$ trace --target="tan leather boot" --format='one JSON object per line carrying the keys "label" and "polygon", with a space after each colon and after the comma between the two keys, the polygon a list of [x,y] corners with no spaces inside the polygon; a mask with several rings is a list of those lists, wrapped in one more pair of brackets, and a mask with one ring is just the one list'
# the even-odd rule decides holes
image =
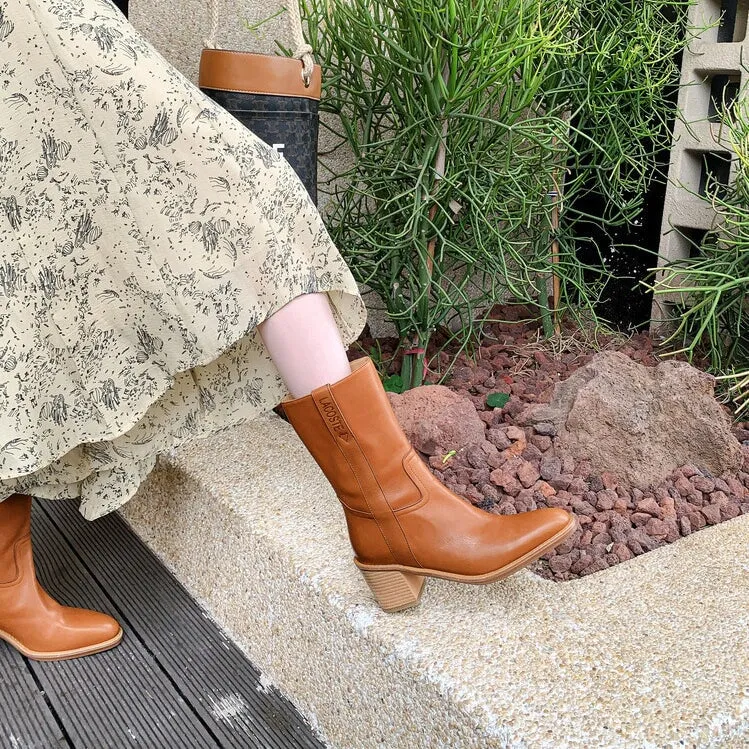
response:
{"label": "tan leather boot", "polygon": [[122,630],[116,620],[102,613],[62,606],[52,599],[37,582],[33,560],[30,531],[31,497],[15,495],[0,503],[0,638],[6,641],[27,657],[36,660],[58,660],[74,658],[107,650],[118,644],[122,637]]}
{"label": "tan leather boot", "polygon": [[399,425],[371,358],[365,357],[351,363],[351,374],[338,382],[319,387],[306,397],[281,401],[287,417],[337,493],[343,506],[356,563],[384,611],[396,611],[415,605],[419,600],[425,576],[476,584],[500,580],[533,561],[568,537],[578,525],[574,516],[560,509],[548,508],[503,517],[480,510],[446,488],[436,479],[411,445]]}

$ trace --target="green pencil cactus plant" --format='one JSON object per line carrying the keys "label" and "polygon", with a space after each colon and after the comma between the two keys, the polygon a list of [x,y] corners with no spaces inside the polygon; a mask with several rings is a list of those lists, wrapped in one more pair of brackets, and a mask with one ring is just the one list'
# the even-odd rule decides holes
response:
{"label": "green pencil cactus plant", "polygon": [[535,307],[548,335],[553,333],[553,314],[593,307],[604,279],[577,259],[573,197],[590,186],[590,175],[610,199],[604,220],[622,222],[631,217],[653,172],[654,154],[669,137],[668,118],[672,110],[664,89],[678,79],[674,58],[684,42],[683,23],[687,2],[604,0],[592,7],[580,0],[549,3],[538,0],[446,0],[302,0],[309,38],[325,71],[323,110],[336,115],[330,132],[354,154],[350,168],[330,172],[331,203],[325,219],[357,279],[381,296],[405,350],[401,375],[405,387],[420,385],[426,368],[425,353],[434,330],[452,330],[464,349],[477,340],[482,328],[481,312],[507,296]]}

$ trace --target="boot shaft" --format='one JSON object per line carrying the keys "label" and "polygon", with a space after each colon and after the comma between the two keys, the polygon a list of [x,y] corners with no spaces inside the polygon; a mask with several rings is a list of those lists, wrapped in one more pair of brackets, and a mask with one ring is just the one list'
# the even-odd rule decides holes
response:
{"label": "boot shaft", "polygon": [[390,514],[418,502],[421,496],[418,487],[411,481],[403,483],[404,460],[408,460],[413,449],[400,427],[371,359],[364,357],[351,363],[351,375],[337,382],[317,388],[308,396],[282,402],[283,408],[294,428],[332,485],[336,488],[339,499],[349,510],[375,518]]}
{"label": "boot shaft", "polygon": [[10,583],[16,580],[19,572],[18,566],[19,543],[30,535],[31,497],[16,494],[0,503],[0,585]]}

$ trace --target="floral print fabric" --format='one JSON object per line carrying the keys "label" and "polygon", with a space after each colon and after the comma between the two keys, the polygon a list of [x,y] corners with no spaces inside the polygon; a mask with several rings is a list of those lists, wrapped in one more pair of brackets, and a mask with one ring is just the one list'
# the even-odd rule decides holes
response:
{"label": "floral print fabric", "polygon": [[0,501],[17,492],[53,499],[81,497],[81,513],[93,520],[127,502],[154,465],[157,455],[183,443],[240,424],[277,405],[288,392],[255,327],[280,307],[303,293],[326,292],[345,345],[356,339],[366,321],[366,311],[353,276],[330,239],[308,194],[286,161],[180,75],[136,31],[108,0],[0,0]]}

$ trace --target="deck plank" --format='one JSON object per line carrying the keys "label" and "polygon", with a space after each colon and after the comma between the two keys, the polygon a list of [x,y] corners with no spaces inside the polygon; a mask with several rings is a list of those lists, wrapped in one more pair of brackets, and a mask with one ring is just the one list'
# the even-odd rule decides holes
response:
{"label": "deck plank", "polygon": [[[55,598],[68,605],[91,607],[117,616],[127,629],[122,642],[116,649],[89,657],[59,662],[29,662],[71,744],[77,749],[136,747],[152,749],[208,749],[221,746],[202,723],[140,639],[97,582],[90,575],[39,503],[35,501],[32,528],[36,563],[40,581]],[[104,537],[103,543],[113,543]]]}
{"label": "deck plank", "polygon": [[92,576],[104,588],[130,631],[136,632],[148,650],[222,746],[233,749],[322,749],[322,745],[296,710],[277,690],[261,683],[260,674],[235,644],[224,635],[172,574],[115,512],[92,523],[83,519],[73,502],[45,502],[43,507]]}
{"label": "deck plank", "polygon": [[5,644],[0,644],[0,749],[68,749],[71,745],[67,740],[54,715],[48,706],[30,671],[26,661],[16,650]]}

